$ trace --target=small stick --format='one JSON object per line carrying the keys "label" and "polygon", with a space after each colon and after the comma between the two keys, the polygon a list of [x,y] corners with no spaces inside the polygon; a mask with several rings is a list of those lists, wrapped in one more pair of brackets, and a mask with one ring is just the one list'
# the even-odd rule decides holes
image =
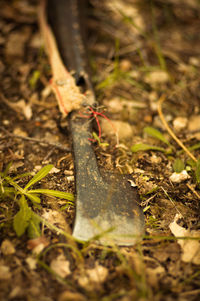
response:
{"label": "small stick", "polygon": [[200,199],[200,196],[197,192],[190,184],[186,184],[188,188],[192,191],[194,195],[196,195],[197,198]]}
{"label": "small stick", "polygon": [[164,117],[162,110],[162,105],[166,98],[165,94],[162,94],[158,101],[158,109],[159,116],[163,124],[170,135],[177,143],[188,155],[193,161],[197,162],[197,160],[193,155],[184,145],[176,136],[172,130],[170,128]]}

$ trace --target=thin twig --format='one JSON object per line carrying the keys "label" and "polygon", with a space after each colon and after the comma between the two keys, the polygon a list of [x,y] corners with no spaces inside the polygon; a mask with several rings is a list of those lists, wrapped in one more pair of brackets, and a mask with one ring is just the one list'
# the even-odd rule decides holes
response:
{"label": "thin twig", "polygon": [[200,198],[200,196],[197,192],[190,184],[186,184],[187,186],[193,193],[199,200]]}
{"label": "thin twig", "polygon": [[177,143],[188,155],[193,161],[197,162],[197,160],[193,155],[184,145],[177,137],[174,133],[170,128],[164,117],[162,110],[162,105],[166,98],[167,97],[163,94],[159,99],[158,102],[158,110],[157,108],[159,115],[159,116],[163,124],[170,135]]}
{"label": "thin twig", "polygon": [[[21,136],[20,135],[16,135],[11,133],[4,128],[2,127],[0,127],[1,130],[9,137],[11,137],[24,140],[29,141],[35,143],[47,145],[49,145],[62,150],[65,151],[70,152],[71,150],[67,147],[63,146],[60,144],[49,142],[47,141],[34,138]],[[2,139],[6,138],[6,136],[5,136],[0,139]]]}

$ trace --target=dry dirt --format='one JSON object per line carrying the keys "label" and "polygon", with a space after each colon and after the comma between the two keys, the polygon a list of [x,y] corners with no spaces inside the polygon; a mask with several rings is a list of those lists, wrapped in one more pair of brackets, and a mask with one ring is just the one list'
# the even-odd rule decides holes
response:
{"label": "dry dirt", "polygon": [[[16,301],[119,300],[123,301],[136,300],[181,300],[200,300],[200,248],[199,244],[200,232],[200,168],[195,166],[195,160],[199,160],[200,138],[200,97],[199,78],[200,56],[200,3],[196,0],[160,0],[148,1],[125,0],[99,1],[91,0],[88,19],[89,36],[87,42],[95,89],[100,108],[119,129],[120,146],[116,147],[116,137],[109,123],[102,122],[102,143],[108,143],[108,147],[94,142],[95,150],[100,166],[108,170],[112,169],[116,172],[129,174],[140,193],[142,207],[145,213],[146,231],[144,239],[134,247],[126,248],[99,246],[92,242],[84,245],[75,243],[70,237],[76,207],[70,203],[64,211],[60,209],[67,202],[42,195],[41,207],[34,206],[30,203],[32,210],[49,221],[49,226],[41,225],[41,237],[31,240],[27,232],[19,238],[13,228],[13,219],[19,208],[15,198],[4,197],[2,181],[0,189],[0,301],[12,300]],[[37,22],[37,1],[26,0],[14,1],[1,0],[0,23],[0,172],[4,171],[7,165],[12,162],[9,174],[12,178],[26,172],[36,172],[49,163],[56,166],[49,175],[36,184],[35,188],[45,188],[74,193],[73,161],[71,149],[71,141],[67,121],[62,118],[49,83],[51,71],[44,49]],[[162,94],[166,96],[162,108],[164,117],[173,132],[187,148],[196,146],[196,150],[191,150],[194,157],[193,163],[189,156],[169,134],[158,113],[158,100]],[[139,142],[163,148],[163,151],[149,150],[132,153],[131,147]],[[146,126],[156,128],[169,141],[169,145],[142,131]],[[183,173],[174,174],[174,162],[181,158]],[[66,242],[53,226],[63,229],[69,236]],[[22,188],[31,177],[15,180]]]}

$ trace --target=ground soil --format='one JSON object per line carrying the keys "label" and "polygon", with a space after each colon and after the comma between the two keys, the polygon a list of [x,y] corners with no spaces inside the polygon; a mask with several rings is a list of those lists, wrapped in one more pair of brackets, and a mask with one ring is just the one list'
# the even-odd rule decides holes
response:
{"label": "ground soil", "polygon": [[[200,172],[189,156],[170,135],[160,118],[158,110],[158,100],[162,94],[166,96],[162,108],[164,116],[173,132],[188,149],[196,144],[196,150],[191,151],[196,161],[199,159],[200,126],[200,97],[199,78],[200,56],[200,2],[193,0],[144,1],[128,0],[94,1],[90,3],[88,18],[88,35],[87,43],[93,83],[100,108],[114,122],[127,129],[120,136],[120,145],[116,146],[116,134],[102,126],[102,135],[101,142],[110,144],[106,147],[97,143],[93,143],[100,167],[120,173],[129,174],[133,185],[138,188],[145,217],[145,236],[136,246],[124,248],[102,246],[91,242],[87,244],[78,244],[70,238],[75,212],[75,204],[69,204],[64,211],[60,209],[67,202],[45,196],[41,196],[41,207],[30,205],[34,212],[49,219],[50,226],[41,225],[42,237],[31,240],[28,233],[18,237],[13,228],[13,219],[19,208],[16,199],[5,197],[1,189],[0,218],[0,300],[26,301],[105,300],[168,300],[200,300],[200,263],[199,252],[200,222]],[[36,184],[35,188],[45,188],[74,193],[74,173],[70,134],[67,120],[62,118],[50,86],[51,69],[43,45],[37,22],[37,1],[1,1],[0,22],[0,169],[2,173],[8,164],[12,162],[9,173],[13,177],[28,172],[35,173],[47,164],[53,164],[55,168],[49,175]],[[176,168],[173,163],[180,159],[188,175],[184,178],[175,181],[171,176]],[[164,151],[148,150],[133,153],[130,148],[138,142],[164,148]],[[170,144],[150,136],[142,130],[148,126],[159,130]],[[68,239],[64,239],[51,225],[63,229],[68,235]],[[23,187],[31,177],[18,179],[17,183]],[[183,242],[184,235],[187,245],[187,250]],[[190,256],[195,248],[197,254]],[[170,225],[174,223],[174,232]]]}

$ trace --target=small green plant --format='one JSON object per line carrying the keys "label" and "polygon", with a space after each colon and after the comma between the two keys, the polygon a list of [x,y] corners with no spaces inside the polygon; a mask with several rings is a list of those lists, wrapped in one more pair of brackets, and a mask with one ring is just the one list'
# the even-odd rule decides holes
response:
{"label": "small green plant", "polygon": [[10,200],[15,200],[19,206],[19,210],[14,217],[13,222],[13,226],[16,233],[19,237],[24,234],[27,229],[28,235],[31,239],[37,237],[41,235],[40,227],[41,219],[36,215],[32,209],[29,205],[30,201],[34,208],[40,207],[41,200],[39,195],[42,194],[68,200],[69,202],[73,202],[74,198],[73,194],[65,192],[58,191],[47,189],[30,189],[34,184],[38,182],[46,176],[50,171],[53,167],[53,165],[48,165],[44,167],[36,174],[32,178],[23,188],[17,184],[17,179],[24,177],[31,174],[22,174],[12,178],[8,175],[11,164],[9,164],[5,170],[5,171],[0,173],[0,199],[4,200],[6,197]]}
{"label": "small green plant", "polygon": [[136,144],[131,147],[131,151],[135,153],[136,152],[142,151],[146,151],[150,150],[163,152],[167,154],[169,154],[172,152],[173,148],[173,147],[160,131],[152,127],[145,127],[143,130],[143,132],[152,137],[159,140],[168,146],[167,147],[167,148],[160,147],[147,144],[143,143]]}
{"label": "small green plant", "polygon": [[94,132],[92,134],[94,138],[98,143],[98,145],[103,148],[104,148],[108,146],[109,146],[109,144],[105,142],[103,144],[101,141],[99,136]]}
{"label": "small green plant", "polygon": [[173,166],[173,170],[177,173],[179,173],[185,169],[185,165],[183,161],[180,159],[178,158],[174,161]]}
{"label": "small green plant", "polygon": [[29,80],[29,84],[32,89],[36,89],[35,88],[40,77],[40,75],[41,75],[39,70],[34,70],[34,72],[32,74],[31,78]]}
{"label": "small green plant", "polygon": [[200,159],[198,159],[197,163],[196,161],[195,172],[195,176],[197,185],[199,186],[200,182]]}

